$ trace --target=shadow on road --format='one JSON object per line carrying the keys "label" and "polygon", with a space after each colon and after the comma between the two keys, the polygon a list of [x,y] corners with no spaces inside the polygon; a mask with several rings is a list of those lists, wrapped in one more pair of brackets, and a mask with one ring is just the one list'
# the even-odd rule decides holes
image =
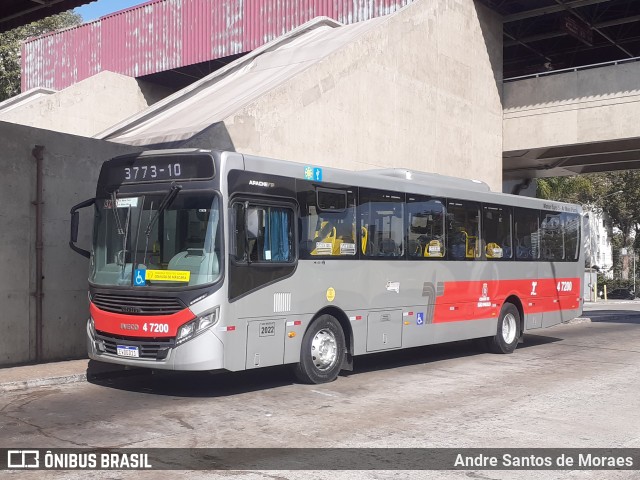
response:
{"label": "shadow on road", "polygon": [[524,334],[524,343],[522,343],[517,347],[516,351],[524,349],[553,343],[562,341],[565,339],[550,336],[546,335],[534,334]]}
{"label": "shadow on road", "polygon": [[615,309],[608,310],[602,309],[604,310],[591,310],[582,314],[586,317],[590,317],[592,322],[604,322],[615,323],[636,324],[640,324],[640,312],[636,310],[613,310]]}
{"label": "shadow on road", "polygon": [[207,371],[199,372],[179,372],[136,368],[118,372],[90,374],[91,364],[87,372],[87,382],[104,387],[135,392],[181,397],[189,397],[196,398],[200,397],[213,398],[221,396],[229,396],[284,386],[293,383],[293,378],[287,366],[270,367],[257,370],[238,372],[211,372]]}
{"label": "shadow on road", "polygon": [[[115,371],[105,369],[105,363],[90,361],[87,373],[88,382],[99,386],[120,390],[169,396],[197,398],[201,397],[212,398],[224,396],[230,396],[291,385],[295,382],[290,366],[279,366],[239,372],[178,372],[143,369],[134,369]],[[360,356],[354,359],[354,368],[353,372],[343,371],[341,375],[345,377],[373,372],[422,364],[430,364],[453,359],[486,354],[486,350],[479,339],[463,341]],[[519,345],[518,349],[527,348],[559,341],[560,338],[538,335],[525,335],[525,343]]]}

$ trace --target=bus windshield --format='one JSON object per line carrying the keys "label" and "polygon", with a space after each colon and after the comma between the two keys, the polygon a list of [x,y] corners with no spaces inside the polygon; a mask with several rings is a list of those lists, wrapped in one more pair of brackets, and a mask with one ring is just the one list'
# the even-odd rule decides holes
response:
{"label": "bus windshield", "polygon": [[159,287],[173,287],[202,285],[216,282],[220,275],[220,247],[221,239],[219,198],[213,193],[190,193],[174,189],[164,194],[146,194],[142,196],[122,196],[97,200],[90,279],[93,284],[110,286]]}

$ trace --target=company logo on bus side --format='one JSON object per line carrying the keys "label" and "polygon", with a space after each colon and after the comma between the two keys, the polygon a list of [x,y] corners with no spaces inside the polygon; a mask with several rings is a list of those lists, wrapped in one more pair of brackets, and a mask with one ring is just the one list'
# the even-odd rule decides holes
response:
{"label": "company logo on bus side", "polygon": [[254,180],[250,180],[248,185],[263,187],[271,188],[275,187],[275,183],[262,181]]}

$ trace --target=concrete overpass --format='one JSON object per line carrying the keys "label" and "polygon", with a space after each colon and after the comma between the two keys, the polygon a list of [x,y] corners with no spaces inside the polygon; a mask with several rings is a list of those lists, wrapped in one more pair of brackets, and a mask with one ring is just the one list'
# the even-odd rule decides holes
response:
{"label": "concrete overpass", "polygon": [[633,60],[555,72],[549,75],[538,75],[505,82],[503,88],[503,173],[505,179],[517,179],[568,175],[640,168],[640,62]]}

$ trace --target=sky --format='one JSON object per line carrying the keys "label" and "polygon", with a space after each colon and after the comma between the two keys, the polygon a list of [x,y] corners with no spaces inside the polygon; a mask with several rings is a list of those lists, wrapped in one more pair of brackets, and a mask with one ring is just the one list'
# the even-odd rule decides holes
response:
{"label": "sky", "polygon": [[84,22],[87,22],[95,20],[105,15],[137,5],[144,3],[149,0],[98,0],[74,9],[74,11],[82,16]]}

